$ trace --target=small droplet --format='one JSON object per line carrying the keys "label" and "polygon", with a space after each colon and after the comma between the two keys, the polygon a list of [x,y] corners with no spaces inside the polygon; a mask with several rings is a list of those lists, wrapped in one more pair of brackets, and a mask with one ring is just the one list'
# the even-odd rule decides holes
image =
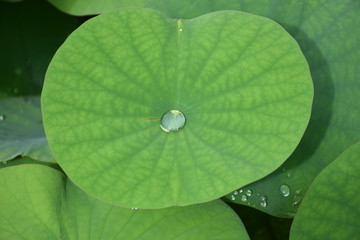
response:
{"label": "small droplet", "polygon": [[234,193],[234,195],[238,195],[238,191],[234,191],[233,195]]}
{"label": "small droplet", "polygon": [[296,189],[296,194],[300,194],[302,190],[303,189],[298,189],[297,191]]}
{"label": "small droplet", "polygon": [[247,196],[246,195],[242,195],[241,197],[241,201],[244,202],[248,201],[247,200]]}
{"label": "small droplet", "polygon": [[280,188],[280,194],[285,197],[288,197],[290,194],[290,189],[288,185],[284,184],[285,185],[281,185]]}
{"label": "small droplet", "polygon": [[296,213],[294,212],[287,212],[286,215],[288,215],[290,217],[295,217]]}
{"label": "small droplet", "polygon": [[0,115],[0,121],[6,120],[5,119],[5,115]]}
{"label": "small droplet", "polygon": [[166,132],[174,132],[178,131],[185,126],[185,117],[183,113],[177,110],[170,110],[161,117],[160,123],[160,127]]}
{"label": "small droplet", "polygon": [[184,30],[181,28],[179,28],[180,33],[182,31]]}
{"label": "small droplet", "polygon": [[241,189],[240,188],[239,193],[242,193],[243,191],[243,189]]}
{"label": "small droplet", "polygon": [[294,196],[292,206],[294,206],[298,205],[301,201],[301,197],[297,196]]}
{"label": "small droplet", "polygon": [[245,193],[246,196],[249,197],[252,195],[252,190],[248,189]]}
{"label": "small droplet", "polygon": [[261,201],[266,201],[268,199],[264,196],[262,196],[260,197]]}
{"label": "small droplet", "polygon": [[139,208],[134,207],[130,208],[133,210],[137,210]]}
{"label": "small droplet", "polygon": [[291,177],[291,173],[289,173],[291,172],[287,173],[287,177],[290,178]]}
{"label": "small droplet", "polygon": [[233,195],[231,195],[231,200],[235,201],[234,200],[237,198]]}
{"label": "small droplet", "polygon": [[260,203],[261,208],[262,207],[266,207],[267,206],[267,202],[265,201],[264,201]]}

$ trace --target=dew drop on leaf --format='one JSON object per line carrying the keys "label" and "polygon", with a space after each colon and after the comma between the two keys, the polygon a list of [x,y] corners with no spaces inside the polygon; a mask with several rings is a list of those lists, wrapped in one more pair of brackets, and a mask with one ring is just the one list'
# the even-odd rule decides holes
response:
{"label": "dew drop on leaf", "polygon": [[296,206],[297,205],[301,202],[302,198],[299,196],[294,196],[292,206]]}
{"label": "dew drop on leaf", "polygon": [[183,113],[177,110],[171,110],[167,112],[161,117],[160,124],[161,128],[166,132],[173,132],[178,131],[185,126],[185,117]]}
{"label": "dew drop on leaf", "polygon": [[233,195],[231,195],[231,200],[235,201],[234,200],[237,198]]}
{"label": "dew drop on leaf", "polygon": [[5,115],[0,115],[0,121],[6,120],[5,119]]}
{"label": "dew drop on leaf", "polygon": [[248,189],[245,193],[246,196],[249,197],[252,195],[252,190]]}
{"label": "dew drop on leaf", "polygon": [[282,196],[287,197],[290,195],[290,189],[288,185],[284,184],[280,186],[280,193]]}
{"label": "dew drop on leaf", "polygon": [[247,196],[246,195],[242,195],[241,197],[241,201],[244,202],[248,201],[247,200]]}

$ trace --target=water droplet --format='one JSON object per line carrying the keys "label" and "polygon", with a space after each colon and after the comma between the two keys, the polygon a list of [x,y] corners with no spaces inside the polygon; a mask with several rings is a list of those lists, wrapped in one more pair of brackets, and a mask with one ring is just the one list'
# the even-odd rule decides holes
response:
{"label": "water droplet", "polygon": [[295,217],[296,213],[294,212],[287,212],[286,215],[288,215],[290,217]]}
{"label": "water droplet", "polygon": [[291,173],[289,173],[291,172],[287,173],[287,177],[290,178],[291,177]]}
{"label": "water droplet", "polygon": [[297,196],[294,196],[292,206],[294,206],[298,205],[301,201],[302,200],[301,197]]}
{"label": "water droplet", "polygon": [[268,202],[264,201],[260,203],[260,206],[265,208],[266,206],[267,208],[267,203]]}
{"label": "water droplet", "polygon": [[5,115],[0,115],[0,121],[6,120],[5,119]]}
{"label": "water droplet", "polygon": [[241,189],[240,188],[239,193],[242,193],[243,191],[243,189]]}
{"label": "water droplet", "polygon": [[281,185],[280,188],[280,194],[285,197],[288,197],[290,194],[290,189],[288,185],[284,184],[285,185]]}
{"label": "water droplet", "polygon": [[298,189],[297,191],[296,189],[296,194],[300,194],[302,190],[303,189]]}
{"label": "water droplet", "polygon": [[170,110],[161,117],[160,124],[161,128],[166,132],[174,132],[178,131],[185,126],[185,118],[184,114],[177,110]]}
{"label": "water droplet", "polygon": [[262,196],[260,197],[261,201],[266,201],[268,199],[264,196]]}
{"label": "water droplet", "polygon": [[179,28],[180,33],[182,31],[184,30],[181,28]]}
{"label": "water droplet", "polygon": [[234,195],[238,195],[238,191],[234,191],[233,195],[234,193]]}
{"label": "water droplet", "polygon": [[234,200],[237,198],[233,195],[231,195],[231,200],[235,201]]}
{"label": "water droplet", "polygon": [[133,210],[137,210],[139,208],[134,207],[130,208]]}
{"label": "water droplet", "polygon": [[247,196],[246,195],[242,195],[241,197],[241,201],[244,202],[248,201],[247,200]]}
{"label": "water droplet", "polygon": [[248,189],[245,193],[246,196],[249,197],[252,195],[252,190]]}

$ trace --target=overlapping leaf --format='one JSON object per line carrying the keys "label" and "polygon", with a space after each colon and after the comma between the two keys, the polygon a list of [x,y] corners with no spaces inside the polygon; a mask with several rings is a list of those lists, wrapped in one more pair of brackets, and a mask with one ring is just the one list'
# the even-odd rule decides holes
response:
{"label": "overlapping leaf", "polygon": [[40,161],[51,162],[56,162],[50,151],[42,124],[42,118],[40,106],[40,97],[30,97],[22,98],[9,98],[0,100],[0,162],[5,162],[19,156],[27,156]]}
{"label": "overlapping leaf", "polygon": [[0,239],[9,239],[13,240],[22,239],[33,240],[66,239],[76,240],[89,239],[107,240],[134,239],[150,240],[158,239],[160,235],[162,239],[182,239],[186,240],[217,239],[221,240],[232,239],[249,239],[247,234],[240,220],[228,206],[219,200],[209,203],[185,207],[176,207],[158,210],[144,210],[126,209],[106,204],[89,196],[83,192],[67,179],[63,174],[56,170],[45,166],[30,164],[0,169],[0,222]]}
{"label": "overlapping leaf", "polygon": [[338,158],[321,172],[311,185],[295,218],[291,230],[291,239],[358,239],[360,224],[358,220],[360,216],[359,204],[360,202],[360,197],[357,193],[360,186],[359,177],[360,179],[360,142],[347,150]]}

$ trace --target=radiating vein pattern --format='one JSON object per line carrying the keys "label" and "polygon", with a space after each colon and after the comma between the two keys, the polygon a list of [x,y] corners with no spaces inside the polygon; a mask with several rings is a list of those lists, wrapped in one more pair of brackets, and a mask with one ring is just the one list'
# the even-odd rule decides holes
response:
{"label": "radiating vein pattern", "polygon": [[[70,36],[56,54],[47,73],[42,99],[46,132],[53,151],[63,169],[77,185],[98,198],[124,207],[157,208],[178,205],[186,205],[215,199],[243,185],[256,180],[276,169],[291,153],[299,142],[309,119],[313,93],[312,82],[306,61],[294,39],[276,23],[266,18],[235,11],[226,11],[209,14],[193,19],[170,19],[157,12],[146,9],[123,9],[96,17],[87,22]],[[165,121],[164,116],[171,111],[181,112],[185,118],[174,118],[174,113]]]}

